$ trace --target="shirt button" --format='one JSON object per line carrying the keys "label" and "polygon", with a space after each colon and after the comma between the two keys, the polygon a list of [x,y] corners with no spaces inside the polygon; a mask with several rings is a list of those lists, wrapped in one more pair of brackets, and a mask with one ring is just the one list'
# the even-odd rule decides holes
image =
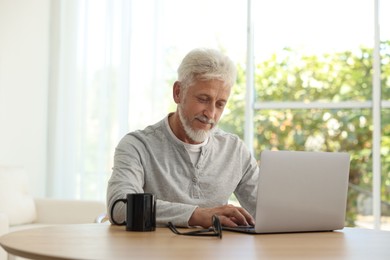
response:
{"label": "shirt button", "polygon": [[192,180],[195,184],[196,183],[198,182],[198,179],[195,177],[193,177]]}

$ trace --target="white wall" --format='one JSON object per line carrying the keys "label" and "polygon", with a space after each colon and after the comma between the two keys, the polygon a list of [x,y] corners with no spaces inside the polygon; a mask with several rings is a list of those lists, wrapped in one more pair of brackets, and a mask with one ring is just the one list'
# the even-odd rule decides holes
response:
{"label": "white wall", "polygon": [[48,84],[50,5],[50,0],[36,0],[32,1],[18,0],[0,0],[0,165],[14,165],[24,167],[31,181],[33,193],[37,196],[45,196],[47,142],[47,100]]}

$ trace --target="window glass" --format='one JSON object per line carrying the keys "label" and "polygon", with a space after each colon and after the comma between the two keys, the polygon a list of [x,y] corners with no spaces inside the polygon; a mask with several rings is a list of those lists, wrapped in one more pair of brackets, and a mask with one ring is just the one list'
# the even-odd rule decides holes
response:
{"label": "window glass", "polygon": [[385,100],[390,101],[390,17],[388,14],[388,10],[390,10],[390,1],[386,0],[381,0],[383,1],[379,1],[379,23],[380,29],[381,51],[381,73],[382,95],[382,99]]}
{"label": "window glass", "polygon": [[[382,216],[382,228],[390,231],[390,104],[387,104],[386,108],[382,109],[382,132],[381,153],[382,175],[382,198],[381,208]],[[390,10],[390,1],[386,0],[379,1],[380,10],[379,11],[380,35],[382,44],[381,47],[381,78],[382,96],[382,100],[390,101],[390,17],[388,14],[388,10]]]}
{"label": "window glass", "polygon": [[256,78],[257,101],[319,101],[336,102],[346,100],[368,101],[371,96],[371,78],[373,34],[373,1],[369,0],[356,1],[352,0],[327,0],[321,1],[299,0],[294,1],[284,0],[276,0],[274,1],[255,1],[255,24],[256,32],[255,36]]}
{"label": "window glass", "polygon": [[381,55],[381,80],[382,96],[382,100],[385,100],[390,101],[390,38],[386,41],[382,41],[381,46],[380,57]]}
{"label": "window glass", "polygon": [[[257,157],[263,149],[284,150],[347,151],[351,156],[350,182],[346,224],[350,226],[372,226],[372,117],[370,108],[332,109],[326,108],[326,104],[348,101],[372,101],[372,74],[374,35],[374,1],[366,0],[359,1],[347,0],[342,1],[334,0],[319,1],[301,0],[294,1],[282,0],[273,1],[255,1],[255,24],[256,28],[255,41],[255,99],[258,104],[274,104],[271,102],[290,102],[291,108],[285,109],[258,109],[254,113],[255,151]],[[314,109],[310,108],[304,109],[293,107],[303,103],[320,102],[325,104],[324,108]]]}
{"label": "window glass", "polygon": [[381,205],[382,215],[382,227],[390,231],[390,108],[382,109],[382,132],[381,153],[382,175],[382,187],[381,191],[382,191],[381,197],[382,201]]}

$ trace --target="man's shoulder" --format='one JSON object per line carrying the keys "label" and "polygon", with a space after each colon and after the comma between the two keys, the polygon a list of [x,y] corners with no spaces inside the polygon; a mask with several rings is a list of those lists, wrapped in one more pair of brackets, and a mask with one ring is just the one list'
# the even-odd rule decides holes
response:
{"label": "man's shoulder", "polygon": [[249,151],[246,146],[242,139],[236,134],[224,131],[225,130],[220,129],[216,129],[211,137],[209,144],[211,148],[216,150],[223,154],[230,154],[232,157],[234,153],[234,155],[237,158],[241,156],[245,156],[245,157],[249,155]]}
{"label": "man's shoulder", "polygon": [[152,139],[156,138],[160,138],[162,137],[165,130],[164,129],[164,120],[162,120],[152,125],[147,126],[143,129],[132,131],[128,133],[122,138],[122,142],[136,142],[137,140],[142,142],[152,138]]}
{"label": "man's shoulder", "polygon": [[217,128],[213,133],[213,138],[218,142],[227,142],[242,143],[242,139],[236,134],[228,132],[227,132],[219,128]]}
{"label": "man's shoulder", "polygon": [[137,131],[138,134],[142,134],[147,135],[156,134],[156,132],[164,132],[165,130],[165,124],[164,120],[166,119],[163,119],[158,122],[152,125],[147,126],[147,127],[142,130]]}

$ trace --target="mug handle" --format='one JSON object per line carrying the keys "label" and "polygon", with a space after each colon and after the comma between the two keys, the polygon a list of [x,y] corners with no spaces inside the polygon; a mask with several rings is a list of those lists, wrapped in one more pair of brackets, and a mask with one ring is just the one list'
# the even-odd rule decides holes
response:
{"label": "mug handle", "polygon": [[119,225],[125,225],[127,224],[126,221],[124,221],[121,223],[116,222],[115,218],[114,220],[114,216],[113,214],[115,206],[118,202],[122,202],[126,204],[127,202],[127,200],[125,199],[117,199],[114,203],[111,208],[111,218],[114,224]]}

